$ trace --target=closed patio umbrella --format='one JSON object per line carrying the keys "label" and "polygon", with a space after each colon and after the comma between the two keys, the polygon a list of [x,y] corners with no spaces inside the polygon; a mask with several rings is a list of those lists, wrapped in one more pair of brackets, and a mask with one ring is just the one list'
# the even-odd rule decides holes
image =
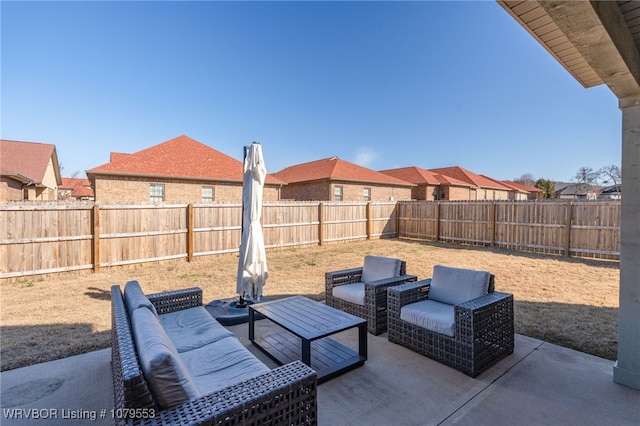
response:
{"label": "closed patio umbrella", "polygon": [[264,181],[267,173],[263,158],[261,145],[254,141],[249,147],[245,147],[245,154],[243,172],[243,203],[242,234],[240,248],[236,291],[240,295],[241,299],[248,295],[255,301],[259,301],[262,295],[264,285],[268,277],[267,264],[262,228],[260,222],[262,206]]}

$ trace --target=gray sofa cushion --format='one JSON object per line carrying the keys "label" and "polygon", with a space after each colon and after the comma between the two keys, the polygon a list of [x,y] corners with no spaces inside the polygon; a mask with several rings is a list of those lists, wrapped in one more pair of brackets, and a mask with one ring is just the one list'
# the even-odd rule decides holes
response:
{"label": "gray sofa cushion", "polygon": [[383,279],[391,278],[400,275],[401,260],[397,259],[368,255],[370,256],[365,256],[361,281],[367,283]]}
{"label": "gray sofa cushion", "polygon": [[337,298],[356,304],[364,306],[365,304],[365,286],[362,282],[360,283],[356,283],[341,285],[337,286],[332,289],[332,295]]}
{"label": "gray sofa cushion", "polygon": [[253,377],[271,370],[245,348],[235,336],[230,336],[202,347],[185,352],[180,354],[198,389],[203,395]]}
{"label": "gray sofa cushion", "polygon": [[409,304],[402,307],[400,317],[402,320],[431,331],[453,337],[455,333],[455,321],[454,306],[449,304],[442,303],[431,300],[427,300]]}
{"label": "gray sofa cushion", "polygon": [[153,312],[156,317],[158,316],[157,312],[154,306],[145,295],[137,281],[130,281],[126,283],[124,290],[124,298],[128,313],[130,318],[135,309],[139,307],[144,307],[148,309]]}
{"label": "gray sofa cushion", "polygon": [[429,291],[429,299],[440,302],[453,305],[459,304],[487,294],[491,275],[487,272],[441,266],[442,265],[435,265]]}
{"label": "gray sofa cushion", "polygon": [[200,306],[159,315],[160,321],[164,329],[179,353],[198,348],[233,335],[209,314],[204,307]]}
{"label": "gray sofa cushion", "polygon": [[165,409],[201,396],[189,372],[183,363],[174,346],[162,327],[158,318],[148,309],[141,307],[133,311],[131,320],[138,356],[142,370],[152,392],[160,408]]}

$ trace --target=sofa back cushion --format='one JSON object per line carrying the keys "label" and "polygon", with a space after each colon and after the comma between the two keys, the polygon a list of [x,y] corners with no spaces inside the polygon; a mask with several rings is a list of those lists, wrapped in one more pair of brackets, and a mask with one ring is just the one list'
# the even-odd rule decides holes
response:
{"label": "sofa back cushion", "polygon": [[184,352],[199,348],[208,344],[233,335],[234,334],[224,327],[202,306],[187,308],[159,315],[160,322],[164,330],[171,340],[177,351],[182,354]]}
{"label": "sofa back cushion", "polygon": [[364,264],[361,281],[367,283],[383,279],[391,278],[400,275],[401,260],[397,259],[367,255],[364,260]]}
{"label": "sofa back cushion", "polygon": [[137,281],[130,281],[126,283],[124,290],[124,296],[125,302],[130,319],[134,310],[140,307],[144,307],[148,309],[153,312],[156,317],[158,316],[157,312],[154,306],[145,295]]}
{"label": "sofa back cushion", "polygon": [[142,307],[134,310],[131,319],[138,356],[142,370],[159,407],[165,409],[201,396],[189,372],[183,363],[174,346],[162,327],[158,318],[149,310]]}
{"label": "sofa back cushion", "polygon": [[452,305],[459,304],[487,294],[491,276],[490,272],[447,267],[439,265],[435,265],[429,291],[429,299]]}

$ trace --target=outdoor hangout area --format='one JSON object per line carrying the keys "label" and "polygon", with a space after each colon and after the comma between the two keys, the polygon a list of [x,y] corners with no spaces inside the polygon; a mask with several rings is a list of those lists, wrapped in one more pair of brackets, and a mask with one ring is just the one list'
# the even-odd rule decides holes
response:
{"label": "outdoor hangout area", "polygon": [[[171,312],[171,293],[182,311],[189,305],[203,309],[210,301],[237,298],[238,253],[215,256],[193,262],[169,261],[108,269],[98,273],[79,272],[5,284],[2,290],[2,408],[63,408],[80,410],[67,415],[99,414],[96,421],[114,424],[111,410],[124,409],[116,403],[126,385],[142,384],[117,368],[117,348],[125,345],[113,342],[112,330],[124,330],[112,314],[117,297],[134,280],[156,308],[160,323],[188,369],[198,369],[196,387],[217,386],[215,401],[204,394],[185,410],[153,408],[154,413],[178,424],[196,422],[203,410],[220,410],[230,419],[245,418],[248,408],[241,401],[262,401],[265,412],[253,416],[274,419],[272,424],[279,424],[278,415],[289,416],[286,424],[575,424],[576,419],[584,419],[584,424],[636,424],[640,396],[637,391],[612,383],[611,372],[616,348],[618,261],[579,259],[403,239],[379,239],[268,251],[269,277],[263,288],[264,308],[256,309],[252,321],[210,330],[211,316],[197,314],[187,322],[194,332],[187,335]],[[381,258],[386,260],[366,272],[384,273],[385,261],[398,271],[398,278],[382,279],[382,283],[394,282],[386,291],[397,296],[412,288],[422,299],[432,292],[423,290],[441,267],[479,272],[477,282],[482,292],[513,296],[495,314],[479,315],[483,323],[497,315],[503,327],[494,346],[504,346],[503,352],[479,351],[488,356],[480,371],[473,371],[473,359],[461,355],[461,344],[441,332],[437,340],[425,331],[418,337],[416,325],[403,323],[399,317],[386,324],[386,331],[365,330],[363,323],[339,304],[325,302],[339,276],[346,286],[363,277],[365,262]],[[335,309],[329,316],[348,327],[332,325],[329,349],[307,332],[276,316],[298,310],[321,322],[326,309]],[[245,373],[222,374],[222,380],[200,374],[214,365],[251,366],[247,383],[255,383],[243,390],[233,386]],[[192,347],[194,334],[216,340],[217,354],[227,353],[199,364],[198,347],[184,352],[185,344]],[[347,367],[332,368],[322,357],[334,347],[345,348]],[[273,347],[291,346],[295,362],[278,359]],[[310,368],[303,362],[304,342],[308,338]],[[394,342],[398,333],[419,339],[413,342]],[[185,297],[184,290],[200,287],[195,298]],[[23,424],[24,419],[3,419],[3,424]],[[298,409],[266,402],[286,400]],[[454,335],[459,335],[470,326],[454,326]],[[84,424],[87,420],[67,419],[64,424]],[[434,342],[439,354],[423,352]],[[24,300],[34,301],[34,306],[25,312]],[[146,398],[153,398],[153,386],[147,385]],[[346,294],[352,299],[359,294],[356,288]],[[100,409],[107,409],[107,418],[99,419]],[[134,309],[145,313],[149,306]],[[210,331],[197,333],[198,326]],[[152,324],[154,315],[145,315]]]}
{"label": "outdoor hangout area", "polygon": [[[364,191],[362,202],[344,203],[340,179],[332,180],[334,201],[262,203],[266,171],[259,142],[244,148],[242,205],[211,202],[172,205],[164,202],[164,187],[149,185],[150,205],[10,206],[0,208],[0,335],[0,397],[3,425],[18,425],[37,420],[47,424],[186,425],[575,425],[636,425],[640,423],[640,137],[640,35],[638,2],[498,1],[499,5],[584,88],[607,85],[621,113],[621,202],[503,202],[488,194],[465,203],[435,201],[372,201],[371,191]],[[521,78],[511,91],[517,94],[532,81]],[[520,110],[527,97],[520,96],[508,107]],[[530,120],[518,133],[533,132],[536,120]],[[561,126],[571,130],[568,107]],[[526,143],[513,136],[510,146]],[[11,176],[12,182],[24,182],[24,176]],[[566,137],[565,145],[581,145]]]}
{"label": "outdoor hangout area", "polygon": [[[490,405],[482,401],[506,385],[523,392],[538,388],[537,395],[565,390],[547,401],[549,411],[529,413],[532,424],[560,419],[551,405],[570,396],[581,402],[563,410],[567,422],[585,416],[583,390],[606,386],[608,395],[599,402],[600,423],[635,423],[640,395],[590,371],[576,380],[576,369],[593,362],[602,374],[612,361],[560,347],[541,339],[550,331],[540,324],[543,319],[557,327],[555,341],[570,334],[577,348],[613,358],[615,350],[615,302],[618,262],[610,260],[585,260],[501,251],[497,248],[452,247],[406,239],[373,239],[369,230],[363,241],[270,250],[268,259],[262,223],[262,187],[266,173],[260,144],[255,142],[245,150],[239,249],[197,261],[190,254],[185,262],[173,260],[85,273],[81,272],[35,281],[17,280],[2,287],[2,397],[4,421],[11,423],[24,420],[107,421],[117,424],[205,425],[430,424],[456,423],[491,424],[508,419],[522,423],[519,409],[506,414],[489,411],[480,422],[476,411]],[[567,327],[565,304],[589,311],[584,335]],[[594,311],[599,313],[604,334],[594,339]],[[531,405],[531,396],[518,396],[510,406]],[[529,373],[537,366],[545,370],[523,382],[521,373]],[[559,358],[561,375],[550,361],[558,350],[564,354]],[[584,295],[588,287],[600,302],[592,306]],[[531,314],[517,318],[518,308],[526,312],[531,303]],[[193,230],[186,246],[192,254]],[[542,377],[552,383],[531,385]],[[565,280],[558,272],[572,270]],[[602,306],[603,292],[611,299]],[[435,403],[425,405],[425,394]],[[29,299],[38,302],[27,310]]]}

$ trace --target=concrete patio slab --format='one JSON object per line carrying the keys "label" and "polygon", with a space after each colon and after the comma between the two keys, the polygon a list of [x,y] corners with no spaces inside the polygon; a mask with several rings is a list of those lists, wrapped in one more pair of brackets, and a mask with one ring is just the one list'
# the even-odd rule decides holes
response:
{"label": "concrete patio slab", "polygon": [[[457,371],[388,341],[384,334],[379,336],[368,335],[369,357],[364,365],[320,385],[318,389],[319,425],[513,425],[636,425],[640,424],[640,392],[612,382],[613,362],[516,334],[516,352],[476,378],[471,378]],[[9,418],[10,415],[55,412],[58,418],[43,419],[41,424],[62,425],[113,424],[112,411],[113,405],[110,348],[78,356],[0,373],[2,417],[0,421],[3,425],[24,425],[34,420]],[[274,367],[275,363],[248,342],[247,323],[229,327],[251,351],[268,365]],[[357,333],[349,331],[336,336],[343,344],[356,345]]]}
{"label": "concrete patio slab", "polygon": [[113,404],[113,386],[111,370],[111,349],[104,349],[85,354],[8,371],[0,373],[0,405],[2,409],[0,420],[1,425],[24,425],[33,423],[47,425],[112,425],[114,421],[112,416]]}
{"label": "concrete patio slab", "polygon": [[640,392],[613,382],[613,362],[544,342],[493,384],[450,416],[444,424],[470,425],[503,423],[507,424],[530,425],[574,424],[587,425],[640,425]]}

